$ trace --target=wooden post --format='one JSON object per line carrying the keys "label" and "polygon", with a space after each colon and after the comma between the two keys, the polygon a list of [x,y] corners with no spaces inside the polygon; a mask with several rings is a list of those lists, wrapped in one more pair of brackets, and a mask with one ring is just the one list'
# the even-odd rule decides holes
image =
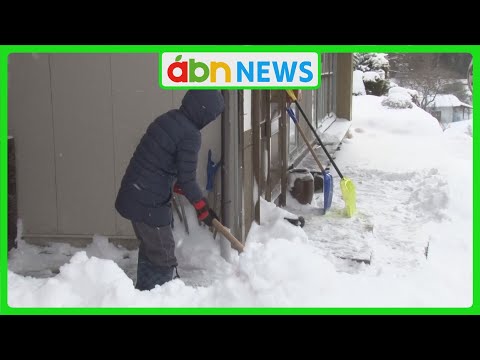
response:
{"label": "wooden post", "polygon": [[261,135],[261,121],[262,111],[261,107],[262,103],[262,90],[252,90],[252,130],[253,140],[252,138],[253,146],[253,168],[254,178],[256,182],[257,190],[256,198],[254,199],[255,205],[254,204],[255,221],[260,225],[260,198],[263,192],[262,171]]}
{"label": "wooden post", "polygon": [[337,112],[337,117],[352,120],[352,101],[353,67],[353,55],[350,53],[343,53],[337,55],[337,86],[336,90]]}

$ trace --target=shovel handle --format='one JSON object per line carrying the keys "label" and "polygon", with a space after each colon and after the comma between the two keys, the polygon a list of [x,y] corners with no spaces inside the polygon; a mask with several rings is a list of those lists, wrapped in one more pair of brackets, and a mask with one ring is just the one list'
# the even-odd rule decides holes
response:
{"label": "shovel handle", "polygon": [[287,93],[293,101],[297,101],[297,99],[293,91],[291,90],[286,90]]}
{"label": "shovel handle", "polygon": [[292,90],[286,90],[287,93],[294,102],[297,107],[301,113],[308,125],[314,134],[317,140],[327,156],[337,172],[339,176],[343,179],[343,176],[326,148],[318,135],[315,129],[304,112],[302,108],[298,102],[296,97]]}
{"label": "shovel handle", "polygon": [[223,234],[226,239],[231,243],[233,248],[237,250],[240,254],[244,249],[244,245],[229,232],[227,228],[222,225],[217,219],[213,219],[212,224],[219,232]]}
{"label": "shovel handle", "polygon": [[[323,173],[325,173],[325,170],[320,162],[319,158],[318,157],[302,129],[301,128],[292,109],[287,107],[287,111],[295,124],[304,141],[311,153],[317,164],[322,172]],[[289,91],[288,89],[287,92]]]}

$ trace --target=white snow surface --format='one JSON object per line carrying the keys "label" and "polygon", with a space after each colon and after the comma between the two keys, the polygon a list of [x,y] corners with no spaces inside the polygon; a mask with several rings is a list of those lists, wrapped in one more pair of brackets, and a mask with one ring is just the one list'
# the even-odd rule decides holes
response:
{"label": "white snow surface", "polygon": [[[150,291],[134,290],[137,251],[114,246],[105,236],[95,235],[87,248],[76,248],[66,244],[54,244],[45,247],[33,246],[18,237],[18,248],[10,250],[8,266],[8,302],[11,307],[314,307],[469,307],[472,303],[472,122],[463,122],[443,131],[432,116],[415,106],[410,109],[390,109],[381,105],[382,97],[353,96],[353,118],[349,137],[343,140],[342,149],[335,154],[335,161],[345,177],[351,179],[356,189],[357,212],[351,219],[344,215],[339,176],[330,165],[334,181],[334,195],[331,209],[322,215],[322,194],[316,194],[312,204],[301,205],[288,194],[287,207],[283,208],[261,199],[261,224],[253,223],[246,239],[245,251],[239,255],[232,249],[231,261],[227,263],[220,255],[219,234],[215,240],[207,229],[198,225],[193,208],[186,206],[191,235],[186,234],[182,223],[176,218],[174,231],[180,277]],[[305,217],[305,226],[301,228],[285,221],[284,217],[301,216]],[[312,158],[308,155],[299,166],[317,170]]]}

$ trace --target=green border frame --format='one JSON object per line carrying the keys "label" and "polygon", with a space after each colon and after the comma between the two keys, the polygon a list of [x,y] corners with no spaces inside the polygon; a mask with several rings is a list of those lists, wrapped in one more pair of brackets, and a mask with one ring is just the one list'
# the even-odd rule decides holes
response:
{"label": "green border frame", "polygon": [[[30,314],[34,315],[49,314],[53,315],[110,314],[147,314],[182,315],[192,314],[217,315],[228,314],[243,315],[277,314],[284,315],[292,314],[303,315],[315,314],[322,315],[443,315],[480,315],[479,281],[480,277],[480,259],[476,221],[478,212],[478,192],[473,186],[473,305],[468,308],[431,307],[393,308],[388,307],[378,308],[373,307],[365,308],[340,307],[318,308],[305,307],[299,308],[290,307],[286,308],[269,307],[257,308],[238,307],[220,308],[207,307],[197,308],[176,307],[162,308],[149,308],[127,307],[103,308],[10,308],[7,302],[7,280],[8,276],[7,255],[7,213],[8,191],[7,166],[8,112],[7,107],[8,85],[8,55],[12,53],[159,53],[167,51],[184,52],[205,52],[209,51],[224,52],[269,52],[273,51],[290,52],[301,51],[346,53],[351,52],[381,52],[390,53],[394,52],[417,53],[435,52],[440,53],[472,53],[475,69],[480,68],[480,45],[0,45],[0,235],[0,314],[13,315]],[[473,139],[473,185],[477,176],[476,160],[478,151],[478,142]],[[473,105],[478,104],[478,89],[473,95]],[[478,118],[480,110],[474,105],[474,119]],[[474,73],[474,82],[478,85],[478,74]]]}

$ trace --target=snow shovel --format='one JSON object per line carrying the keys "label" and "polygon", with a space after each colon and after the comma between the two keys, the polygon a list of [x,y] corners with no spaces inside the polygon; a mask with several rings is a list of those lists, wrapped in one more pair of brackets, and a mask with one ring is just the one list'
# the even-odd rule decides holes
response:
{"label": "snow shovel", "polygon": [[212,224],[219,232],[223,234],[226,239],[231,243],[232,247],[238,251],[238,253],[242,253],[244,249],[244,248],[243,244],[230,233],[227,228],[224,227],[217,219],[213,219]]}
{"label": "snow shovel", "polygon": [[312,155],[319,167],[322,172],[323,178],[324,207],[324,214],[331,207],[333,194],[333,180],[332,176],[328,171],[324,169],[319,159],[310,143],[305,134],[299,125],[297,119],[293,110],[289,107],[287,107],[287,111],[290,117],[295,124],[304,141],[308,147]]}
{"label": "snow shovel", "polygon": [[352,217],[355,212],[356,214],[356,192],[355,187],[351,179],[344,177],[338,168],[330,155],[324,145],[310,121],[299,104],[295,95],[292,90],[285,90],[289,96],[294,102],[298,108],[308,125],[313,132],[317,140],[332,164],[337,172],[341,179],[340,186],[342,194],[343,199],[345,202],[345,212],[348,217]]}

